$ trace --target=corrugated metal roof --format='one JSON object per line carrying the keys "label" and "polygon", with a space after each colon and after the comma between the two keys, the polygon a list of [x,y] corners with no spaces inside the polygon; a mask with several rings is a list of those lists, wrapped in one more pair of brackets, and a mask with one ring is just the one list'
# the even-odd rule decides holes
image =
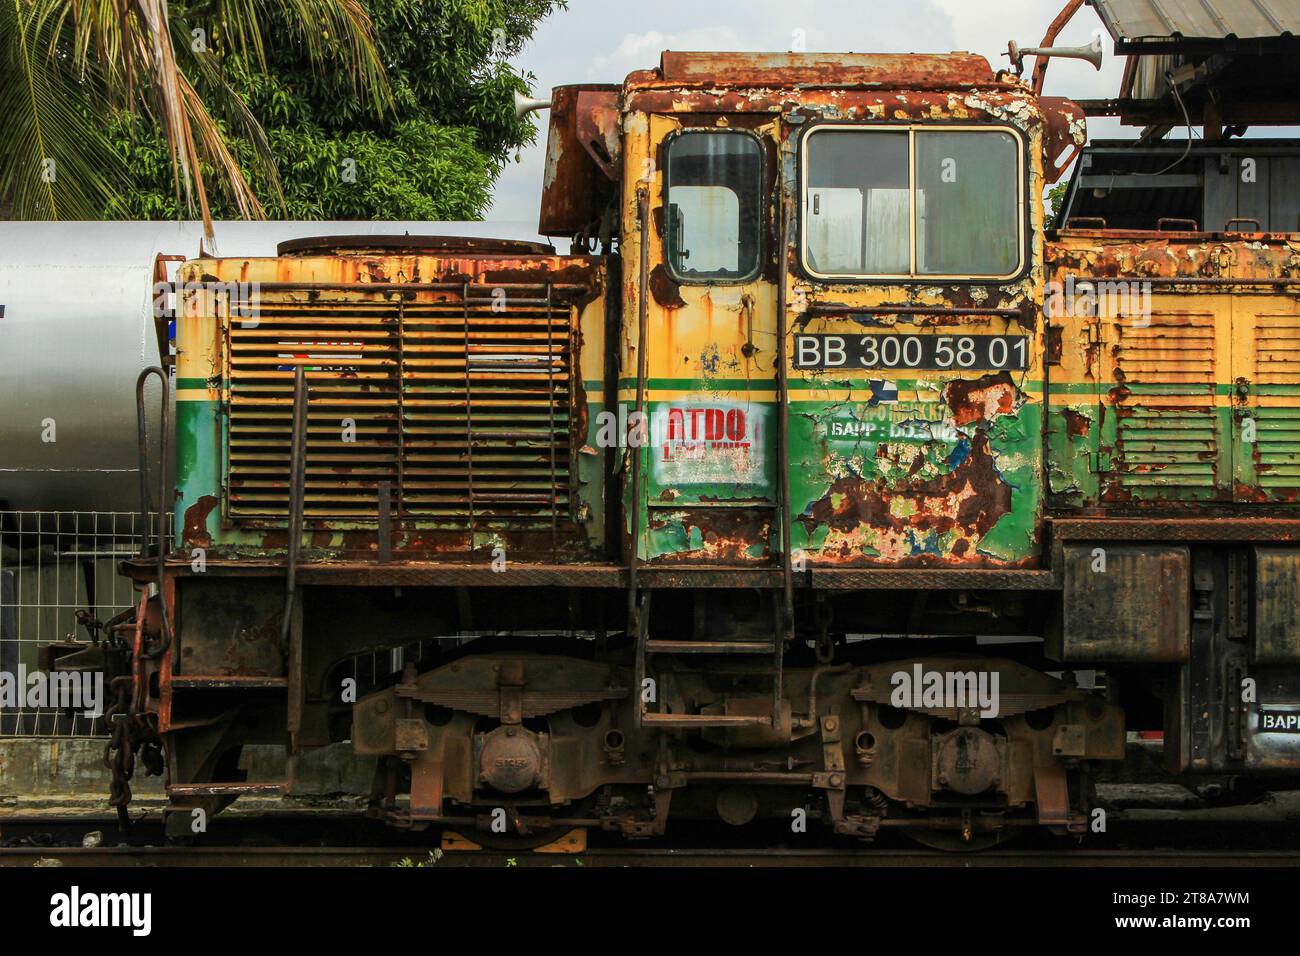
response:
{"label": "corrugated metal roof", "polygon": [[1300,3],[1295,0],[1090,0],[1117,44],[1117,51],[1158,45],[1168,49],[1171,39],[1211,41],[1234,37],[1239,40],[1270,40],[1285,36],[1300,37]]}

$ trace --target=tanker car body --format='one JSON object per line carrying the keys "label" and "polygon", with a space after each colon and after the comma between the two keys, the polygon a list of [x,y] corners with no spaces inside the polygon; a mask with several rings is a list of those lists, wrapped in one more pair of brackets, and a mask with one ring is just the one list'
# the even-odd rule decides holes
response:
{"label": "tanker car body", "polygon": [[[955,846],[983,846],[1025,827],[1084,832],[1097,773],[1125,759],[1127,730],[1163,729],[1169,771],[1287,775],[1300,767],[1300,686],[1300,324],[1296,235],[1067,229],[1049,237],[1041,195],[1063,155],[1085,143],[1082,112],[971,55],[668,54],[619,86],[559,87],[553,97],[540,233],[574,240],[569,256],[537,244],[417,237],[331,237],[283,244],[276,257],[193,260],[179,269],[176,302],[175,538],[160,556],[128,565],[142,590],[120,750],[163,748],[175,834],[244,793],[291,790],[297,758],[334,741],[378,758],[371,812],[399,826],[543,840],[581,827],[657,836],[676,818],[819,818],[834,832],[869,840],[886,826]],[[283,743],[291,754],[285,781],[244,781],[238,751],[248,743]],[[393,680],[357,685],[353,661],[376,650],[418,648]]]}

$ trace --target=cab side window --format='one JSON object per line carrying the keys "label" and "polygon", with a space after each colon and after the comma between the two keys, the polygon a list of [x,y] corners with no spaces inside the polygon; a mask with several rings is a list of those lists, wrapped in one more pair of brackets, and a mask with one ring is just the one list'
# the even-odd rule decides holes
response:
{"label": "cab side window", "polygon": [[668,154],[665,245],[671,274],[680,281],[745,281],[759,272],[761,261],[763,191],[763,152],[759,141],[744,132],[685,132],[669,142]]}

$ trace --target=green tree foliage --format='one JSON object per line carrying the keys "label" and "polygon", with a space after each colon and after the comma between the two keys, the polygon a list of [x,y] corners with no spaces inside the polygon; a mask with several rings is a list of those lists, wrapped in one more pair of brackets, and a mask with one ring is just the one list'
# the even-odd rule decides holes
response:
{"label": "green tree foliage", "polygon": [[1069,179],[1065,179],[1053,186],[1046,192],[1044,199],[1046,208],[1047,228],[1059,228],[1058,218],[1069,186]]}
{"label": "green tree foliage", "polygon": [[[237,105],[217,119],[233,154],[270,216],[294,219],[475,219],[487,208],[492,184],[511,155],[538,135],[531,122],[514,117],[512,94],[528,92],[533,76],[520,74],[507,62],[528,42],[541,19],[565,5],[564,0],[359,0],[374,25],[374,36],[387,77],[389,97],[382,109],[342,71],[318,70],[310,50],[281,22],[293,15],[291,7],[262,16],[266,36],[260,45],[234,43],[226,23],[217,23],[204,35],[212,65],[195,82],[202,97]],[[109,126],[116,153],[130,170],[133,187],[105,207],[103,215],[113,218],[170,218],[182,214],[172,180],[170,154],[164,139],[140,117],[122,113]],[[219,188],[210,199],[214,216],[222,218],[240,214],[229,188]],[[197,6],[183,15],[187,26],[204,22]],[[262,149],[275,159],[274,173],[256,159]],[[236,96],[217,96],[223,88]]]}
{"label": "green tree foliage", "polygon": [[[89,218],[121,205],[120,194],[134,185],[134,156],[128,166],[105,132],[106,124],[123,127],[164,146],[174,207],[199,213],[210,228],[209,182],[220,182],[242,216],[262,215],[263,207],[233,155],[239,143],[227,139],[234,130],[252,147],[246,157],[260,168],[265,185],[279,197],[279,180],[264,132],[225,75],[228,62],[266,65],[272,21],[277,43],[301,49],[312,72],[350,90],[373,109],[385,110],[393,101],[374,39],[372,22],[358,0],[179,0],[173,5],[166,0],[6,0],[0,6],[0,113],[7,123],[0,151],[0,212],[25,218]],[[224,54],[206,38],[228,27]]]}

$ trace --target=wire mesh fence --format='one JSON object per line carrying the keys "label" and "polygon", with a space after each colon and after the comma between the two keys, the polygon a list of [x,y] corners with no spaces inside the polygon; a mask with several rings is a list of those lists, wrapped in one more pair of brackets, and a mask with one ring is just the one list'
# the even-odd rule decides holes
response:
{"label": "wire mesh fence", "polygon": [[[8,681],[7,693],[0,693],[0,736],[106,736],[107,728],[103,716],[87,716],[94,708],[61,709],[47,704],[52,695],[39,690],[57,683],[47,672],[52,659],[75,648],[58,648],[59,644],[88,643],[104,639],[89,622],[105,622],[135,602],[131,581],[118,573],[118,562],[141,551],[142,516],[126,512],[51,511],[0,511],[0,681]],[[100,712],[108,705],[105,675]],[[157,519],[150,515],[148,531],[153,536]],[[88,678],[85,685],[88,692],[95,686]]]}

